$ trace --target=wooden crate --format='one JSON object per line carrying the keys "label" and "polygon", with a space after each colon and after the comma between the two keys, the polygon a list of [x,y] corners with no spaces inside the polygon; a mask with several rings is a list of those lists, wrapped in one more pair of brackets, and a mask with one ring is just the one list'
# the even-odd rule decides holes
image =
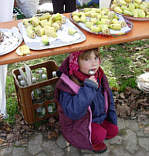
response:
{"label": "wooden crate", "polygon": [[[46,62],[30,66],[32,72],[41,68],[45,68],[46,73],[47,75],[47,79],[40,82],[37,82],[29,86],[23,87],[19,84],[18,75],[20,75],[19,69],[16,69],[12,71],[13,76],[15,85],[18,102],[19,109],[23,115],[24,119],[28,124],[32,124],[38,121],[47,119],[48,118],[52,116],[57,116],[58,114],[56,110],[57,106],[56,102],[54,98],[54,87],[58,79],[58,77],[54,77],[52,76],[52,72],[57,70],[58,68],[58,67],[54,61],[49,61],[47,62]],[[42,95],[41,97],[43,98],[37,100],[34,96],[35,91],[39,90],[43,91],[44,88],[44,92],[45,93],[46,92],[46,94],[40,94]],[[47,91],[45,88],[52,88],[53,86],[53,90],[47,92]],[[51,109],[51,105],[55,107],[55,110],[51,112],[50,107]],[[41,112],[38,110],[42,110]],[[24,68],[21,69],[25,70]],[[44,114],[45,111],[45,116]]]}

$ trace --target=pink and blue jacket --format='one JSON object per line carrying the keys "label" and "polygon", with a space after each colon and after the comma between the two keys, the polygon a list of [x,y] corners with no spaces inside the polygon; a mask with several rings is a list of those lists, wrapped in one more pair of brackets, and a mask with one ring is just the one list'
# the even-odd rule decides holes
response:
{"label": "pink and blue jacket", "polygon": [[91,123],[94,122],[100,124],[105,120],[107,120],[116,125],[117,125],[117,117],[115,109],[114,102],[111,90],[110,90],[107,79],[104,73],[102,80],[100,87],[99,87],[92,81],[88,79],[85,80],[83,86],[80,86],[70,79],[68,75],[68,63],[69,57],[68,57],[59,69],[62,73],[56,85],[56,98],[58,102],[59,121],[62,133],[65,138],[69,143],[78,148],[92,150],[91,135]]}

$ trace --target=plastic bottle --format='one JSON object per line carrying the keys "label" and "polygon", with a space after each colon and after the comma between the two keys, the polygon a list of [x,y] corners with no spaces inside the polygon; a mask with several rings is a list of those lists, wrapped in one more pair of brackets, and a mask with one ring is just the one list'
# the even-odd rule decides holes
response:
{"label": "plastic bottle", "polygon": [[22,80],[24,78],[20,75],[17,76],[18,80]]}
{"label": "plastic bottle", "polygon": [[48,113],[52,113],[56,112],[56,104],[54,103],[50,103],[48,106]]}
{"label": "plastic bottle", "polygon": [[37,78],[36,77],[32,77],[32,83],[36,83],[37,82]]}
{"label": "plastic bottle", "polygon": [[22,87],[26,87],[27,85],[28,84],[24,81],[26,80],[20,80],[19,82]]}
{"label": "plastic bottle", "polygon": [[37,116],[40,118],[44,117],[46,113],[46,109],[44,107],[40,107],[36,109]]}
{"label": "plastic bottle", "polygon": [[54,87],[53,89],[52,85],[47,85],[49,86],[45,86],[45,98],[48,100],[52,100],[54,97]]}

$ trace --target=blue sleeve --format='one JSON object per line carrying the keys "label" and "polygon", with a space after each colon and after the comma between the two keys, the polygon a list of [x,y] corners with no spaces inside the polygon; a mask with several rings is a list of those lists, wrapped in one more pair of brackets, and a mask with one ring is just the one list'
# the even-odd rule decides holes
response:
{"label": "blue sleeve", "polygon": [[110,91],[110,103],[108,111],[108,120],[112,122],[113,124],[117,125],[117,116],[115,108],[114,100],[113,97],[111,89]]}
{"label": "blue sleeve", "polygon": [[86,82],[85,80],[84,86],[79,88],[78,94],[72,95],[69,93],[62,91],[60,91],[59,101],[62,107],[65,114],[66,115],[71,119],[73,120],[77,120],[84,116],[86,113],[88,109],[88,107],[92,102],[94,97],[96,96],[97,92],[97,87],[94,82],[93,84],[92,82],[87,80]]}

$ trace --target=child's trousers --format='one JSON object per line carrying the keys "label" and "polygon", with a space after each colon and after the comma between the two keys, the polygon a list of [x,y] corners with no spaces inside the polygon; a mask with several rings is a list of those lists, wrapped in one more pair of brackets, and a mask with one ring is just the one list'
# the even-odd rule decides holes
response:
{"label": "child's trousers", "polygon": [[110,139],[114,137],[118,134],[118,127],[115,125],[106,120],[103,120],[105,121],[101,124],[93,123],[91,125],[92,130],[91,135],[91,139],[93,146],[93,147],[97,145],[103,144],[104,139]]}
{"label": "child's trousers", "polygon": [[[53,5],[54,13],[65,13],[63,12],[67,13],[72,12],[76,10],[76,0],[52,0]],[[64,9],[64,4],[65,6],[65,12]]]}

